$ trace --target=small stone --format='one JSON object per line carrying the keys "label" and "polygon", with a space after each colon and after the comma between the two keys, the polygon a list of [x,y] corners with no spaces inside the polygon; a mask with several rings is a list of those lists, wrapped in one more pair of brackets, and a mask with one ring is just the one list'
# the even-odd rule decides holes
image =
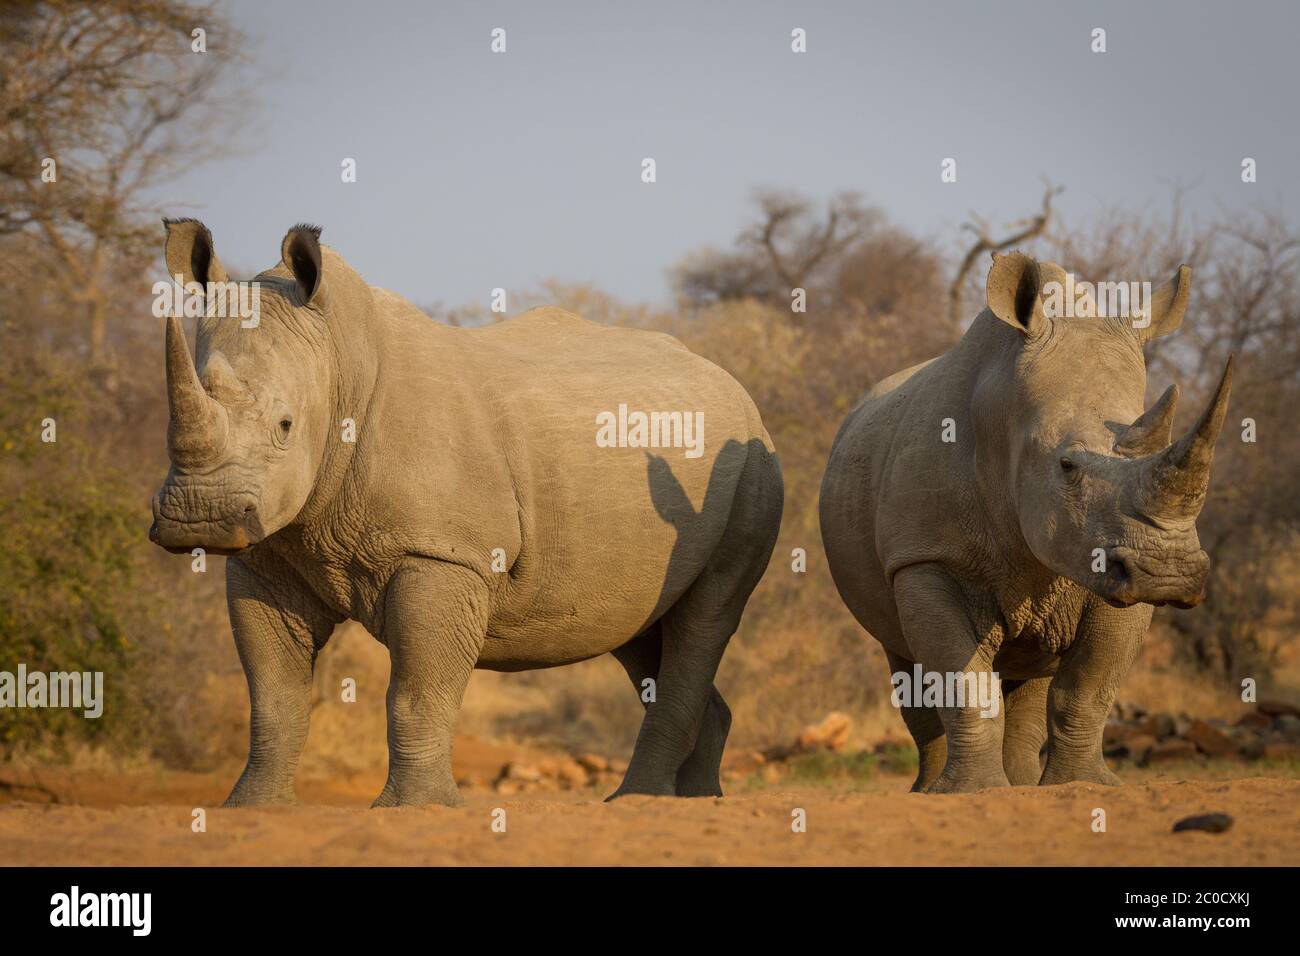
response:
{"label": "small stone", "polygon": [[1168,712],[1157,712],[1145,717],[1139,725],[1142,732],[1160,740],[1174,736],[1175,732],[1175,725],[1174,718]]}
{"label": "small stone", "polygon": [[557,774],[562,785],[567,789],[580,789],[586,787],[589,781],[588,770],[576,760],[564,760],[559,763]]}
{"label": "small stone", "polygon": [[1257,704],[1258,711],[1270,716],[1290,715],[1300,717],[1300,707],[1290,703],[1276,699],[1260,699]]}
{"label": "small stone", "polygon": [[1220,757],[1229,755],[1235,752],[1237,748],[1236,742],[1225,732],[1202,720],[1194,720],[1184,735],[1186,739],[1196,746],[1200,751],[1210,756]]}
{"label": "small stone", "polygon": [[1266,743],[1263,748],[1263,758],[1267,760],[1290,761],[1300,761],[1300,744],[1285,742],[1281,743]]}
{"label": "small stone", "polygon": [[542,778],[542,773],[538,768],[512,761],[503,768],[500,779],[511,780],[517,782],[539,782]]}
{"label": "small stone", "polygon": [[1226,831],[1233,825],[1233,819],[1230,815],[1223,813],[1210,813],[1185,818],[1176,822],[1173,827],[1173,832],[1190,831],[1194,830],[1215,833],[1221,833]]}
{"label": "small stone", "polygon": [[1111,719],[1106,722],[1103,729],[1103,744],[1121,743],[1139,732],[1134,727],[1118,720]]}
{"label": "small stone", "polygon": [[595,754],[587,753],[579,755],[575,758],[577,763],[593,774],[607,772],[610,765],[608,759]]}
{"label": "small stone", "polygon": [[727,762],[727,769],[741,775],[756,772],[768,762],[759,750],[746,750],[737,754]]}
{"label": "small stone", "polygon": [[1157,742],[1154,747],[1150,748],[1141,762],[1143,765],[1193,759],[1197,757],[1198,753],[1196,746],[1190,741],[1176,738],[1171,738]]}
{"label": "small stone", "polygon": [[1110,755],[1118,757],[1128,757],[1134,761],[1140,763],[1144,761],[1148,753],[1157,745],[1157,741],[1154,737],[1144,734],[1134,734],[1117,746],[1121,751]]}
{"label": "small stone", "polygon": [[1255,760],[1264,756],[1265,746],[1262,740],[1255,734],[1248,731],[1239,731],[1237,753],[1247,760]]}
{"label": "small stone", "polygon": [[1243,727],[1252,730],[1262,730],[1271,728],[1273,723],[1272,717],[1257,710],[1253,710],[1248,712],[1238,719],[1236,723],[1236,727]]}
{"label": "small stone", "polygon": [[805,728],[798,737],[798,749],[808,751],[823,749],[837,751],[845,746],[852,728],[852,720],[848,715],[841,712],[831,712],[820,723]]}
{"label": "small stone", "polygon": [[1300,718],[1292,714],[1281,714],[1276,717],[1274,721],[1274,726],[1283,736],[1292,741],[1300,741]]}

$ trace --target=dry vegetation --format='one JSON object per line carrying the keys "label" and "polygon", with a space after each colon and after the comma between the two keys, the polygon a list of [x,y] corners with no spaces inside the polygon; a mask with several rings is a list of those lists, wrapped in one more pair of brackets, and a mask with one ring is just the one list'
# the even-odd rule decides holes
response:
{"label": "dry vegetation", "polygon": [[[161,329],[148,310],[161,242],[155,211],[142,199],[181,157],[197,153],[196,129],[219,119],[217,59],[176,58],[198,16],[186,3],[122,1],[100,5],[92,18],[78,3],[18,4],[0,19],[0,284],[0,528],[0,667],[106,670],[114,696],[100,723],[0,711],[0,756],[50,756],[72,744],[188,769],[207,769],[242,759],[246,745],[246,695],[224,612],[222,558],[200,575],[147,543],[148,500],[166,471]],[[816,521],[817,488],[834,432],[851,405],[876,379],[947,349],[978,308],[983,265],[962,269],[965,252],[914,235],[850,193],[821,204],[767,190],[730,249],[697,251],[675,268],[671,309],[622,304],[595,288],[552,282],[525,298],[570,308],[593,320],[667,330],[729,371],[751,391],[781,455],[787,483],[786,517],[773,562],[722,665],[718,684],[735,712],[733,744],[748,748],[782,740],[833,708],[853,715],[858,745],[904,734],[889,706],[884,657],[841,606],[825,568]],[[1232,419],[1254,418],[1259,441],[1243,444],[1235,427],[1225,429],[1201,532],[1216,567],[1208,602],[1195,612],[1158,611],[1151,641],[1122,695],[1147,707],[1231,718],[1238,710],[1240,679],[1253,676],[1269,697],[1296,695],[1300,504],[1295,481],[1300,438],[1291,416],[1300,404],[1300,246],[1289,224],[1267,211],[1235,211],[1213,221],[1191,221],[1176,194],[1167,209],[1107,213],[1091,221],[1065,222],[1051,211],[1051,189],[1040,212],[995,237],[984,223],[973,225],[981,252],[1016,239],[1026,251],[1059,260],[1085,278],[1164,279],[1184,260],[1198,271],[1191,312],[1183,333],[1152,348],[1152,395],[1176,378],[1184,387],[1184,412],[1199,408],[1228,351],[1239,356]],[[478,737],[533,740],[614,754],[629,752],[641,712],[620,668],[607,658],[551,672],[474,676],[461,729]],[[386,655],[359,627],[347,625],[322,655],[307,772],[357,771],[383,764]],[[480,307],[436,310],[435,320],[469,323],[492,320]],[[359,703],[340,707],[337,688],[345,675],[358,681]],[[58,184],[40,181],[43,157],[59,157]],[[41,420],[57,418],[58,443],[40,443]],[[791,311],[793,286],[807,289],[807,312]],[[807,573],[790,568],[794,548],[807,549]]]}

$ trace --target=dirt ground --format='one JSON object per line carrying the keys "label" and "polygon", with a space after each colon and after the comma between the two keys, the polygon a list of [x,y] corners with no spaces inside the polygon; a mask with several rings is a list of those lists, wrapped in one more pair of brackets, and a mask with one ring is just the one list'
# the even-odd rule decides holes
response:
{"label": "dirt ground", "polygon": [[[210,774],[77,772],[44,768],[36,776],[6,773],[0,795],[0,863],[7,865],[748,865],[1300,865],[1300,781],[1285,778],[1181,779],[1177,767],[1153,775],[1132,770],[1123,789],[1083,785],[1002,790],[969,795],[933,796],[908,794],[908,775],[878,772],[865,780],[791,784],[733,780],[726,798],[685,800],[633,797],[606,804],[604,785],[505,796],[482,784],[464,787],[465,806],[454,808],[368,810],[368,804],[383,786],[383,772],[298,781],[299,806],[249,810],[220,810],[235,771]],[[457,747],[457,775],[476,780],[500,768],[503,759],[536,758],[539,752],[462,740]],[[1216,811],[1230,813],[1235,823],[1226,833],[1170,832],[1182,817]],[[206,833],[192,831],[194,808],[206,810]],[[1096,808],[1105,810],[1106,832],[1092,829]],[[804,833],[794,827],[800,809],[807,824]]]}

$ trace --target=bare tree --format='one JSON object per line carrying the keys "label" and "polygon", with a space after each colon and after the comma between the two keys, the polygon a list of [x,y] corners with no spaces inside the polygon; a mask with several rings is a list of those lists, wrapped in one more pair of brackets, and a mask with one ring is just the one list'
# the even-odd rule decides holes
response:
{"label": "bare tree", "polygon": [[[59,265],[66,302],[72,302],[86,323],[86,348],[93,365],[107,362],[114,286],[123,273],[137,271],[142,258],[157,246],[157,226],[145,193],[180,171],[182,162],[202,157],[218,146],[222,118],[230,114],[216,105],[226,91],[221,81],[242,43],[211,5],[162,0],[109,0],[100,4],[53,0],[9,5],[0,17],[0,117],[0,236],[25,236]],[[203,29],[212,52],[195,52],[194,30]]]}
{"label": "bare tree", "polygon": [[1039,214],[1012,224],[1007,227],[1012,232],[1000,239],[993,238],[989,224],[983,219],[973,214],[971,221],[963,225],[963,229],[974,233],[977,239],[964,256],[949,287],[949,321],[955,327],[959,327],[964,317],[962,313],[962,294],[964,285],[971,270],[984,254],[1005,250],[1042,234],[1048,227],[1052,213],[1052,199],[1063,191],[1064,187],[1053,187],[1047,182]]}

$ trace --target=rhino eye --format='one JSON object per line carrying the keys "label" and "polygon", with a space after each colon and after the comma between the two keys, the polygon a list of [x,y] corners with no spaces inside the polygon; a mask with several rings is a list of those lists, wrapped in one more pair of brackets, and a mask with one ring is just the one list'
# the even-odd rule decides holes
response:
{"label": "rhino eye", "polygon": [[292,420],[286,417],[279,422],[280,432],[282,436],[287,437],[292,427]]}
{"label": "rhino eye", "polygon": [[1064,473],[1068,474],[1074,471],[1075,467],[1076,467],[1073,461],[1067,457],[1062,457],[1059,462],[1061,468]]}

